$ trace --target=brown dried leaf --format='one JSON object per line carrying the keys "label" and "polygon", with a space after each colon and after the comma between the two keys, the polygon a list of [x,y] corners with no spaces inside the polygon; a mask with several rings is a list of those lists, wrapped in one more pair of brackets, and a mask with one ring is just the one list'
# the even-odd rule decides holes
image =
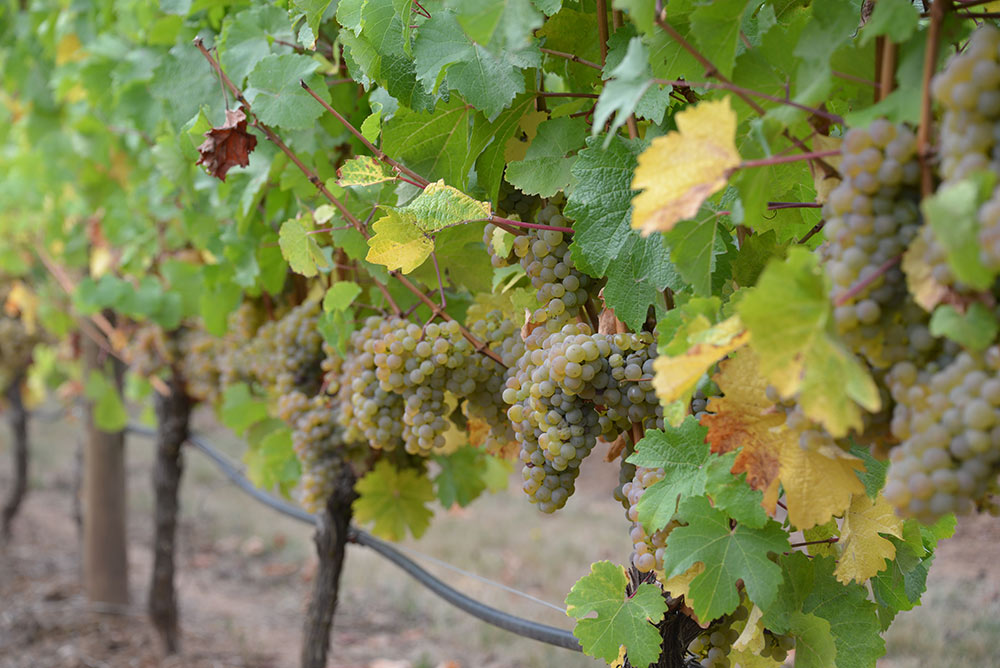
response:
{"label": "brown dried leaf", "polygon": [[226,111],[226,122],[221,126],[212,129],[205,133],[206,139],[198,148],[201,157],[196,164],[204,164],[211,175],[224,181],[228,170],[235,166],[247,167],[249,163],[249,155],[254,149],[257,143],[257,138],[246,130],[247,123],[246,114],[242,109]]}

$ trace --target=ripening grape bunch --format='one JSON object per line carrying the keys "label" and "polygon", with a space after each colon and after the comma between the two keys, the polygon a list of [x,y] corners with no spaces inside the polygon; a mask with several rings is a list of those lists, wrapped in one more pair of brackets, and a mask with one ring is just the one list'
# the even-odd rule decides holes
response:
{"label": "ripening grape bunch", "polygon": [[267,322],[257,330],[250,350],[250,367],[252,376],[258,383],[280,395],[296,390],[312,395],[317,392],[322,381],[323,337],[317,326],[321,306],[318,300],[310,299],[292,309],[280,319]]}
{"label": "ripening grape bunch", "polygon": [[31,361],[32,351],[39,339],[38,335],[30,332],[20,318],[12,317],[0,310],[0,390],[4,389],[17,375],[23,373]]}

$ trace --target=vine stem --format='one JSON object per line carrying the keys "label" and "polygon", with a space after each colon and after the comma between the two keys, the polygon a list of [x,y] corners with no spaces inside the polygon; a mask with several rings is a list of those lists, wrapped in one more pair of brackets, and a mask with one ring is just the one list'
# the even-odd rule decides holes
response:
{"label": "vine stem", "polygon": [[248,116],[252,115],[254,119],[253,126],[257,128],[291,160],[317,189],[333,204],[350,223],[356,227],[361,227],[360,222],[341,201],[328,190],[316,174],[306,167],[284,142],[276,135],[270,127],[260,121],[252,111],[251,105],[246,99],[241,91],[224,72],[221,66],[206,48],[201,37],[197,37],[194,41],[195,45],[210,64],[243,107]]}
{"label": "vine stem", "polygon": [[775,156],[758,160],[744,161],[733,169],[742,169],[781,164],[803,160],[812,160],[841,154],[839,149],[830,150],[787,155]]}
{"label": "vine stem", "polygon": [[812,202],[768,202],[767,206],[769,210],[777,210],[795,208],[822,208],[823,204]]}
{"label": "vine stem", "polygon": [[794,548],[798,547],[802,547],[810,545],[823,544],[833,544],[839,542],[839,537],[834,536],[826,539],[820,539],[816,540],[806,541],[795,543],[790,543],[790,547]]}
{"label": "vine stem", "polygon": [[341,114],[333,107],[314,92],[304,80],[300,80],[300,85],[328,112],[332,115],[368,149],[379,160],[389,165],[395,170],[406,175],[420,187],[423,188],[430,184],[428,180],[388,156],[380,149],[373,144]]}
{"label": "vine stem", "polygon": [[752,96],[799,109],[841,125],[845,123],[843,117],[827,111],[795,102],[787,98],[781,98],[733,84],[727,80],[721,80],[717,82],[690,82],[685,80],[669,79],[661,79],[655,78],[654,82],[661,85],[680,86],[726,90],[741,96]]}
{"label": "vine stem", "polygon": [[596,8],[601,56],[602,69],[606,61],[608,50],[607,44],[609,37],[608,15],[607,6],[607,0],[596,0]]}
{"label": "vine stem", "polygon": [[939,36],[942,22],[950,4],[950,0],[934,0],[931,6],[922,82],[920,123],[917,135],[917,153],[921,168],[921,191],[923,197],[929,197],[933,192],[933,179],[931,154],[930,135],[932,122],[932,106],[930,86],[937,60],[939,45]]}
{"label": "vine stem", "polygon": [[[573,229],[568,227],[554,226],[538,223],[532,223],[513,220],[493,215],[483,220],[487,222],[491,222],[498,225],[534,229],[556,231],[571,235],[575,232]],[[481,221],[472,221],[476,223]]]}
{"label": "vine stem", "polygon": [[834,305],[839,306],[843,305],[862,292],[880,277],[890,270],[894,266],[900,262],[902,258],[902,253],[888,260],[881,265],[870,275],[852,286],[845,292],[835,298]]}
{"label": "vine stem", "polygon": [[599,70],[603,69],[601,65],[585,59],[571,53],[545,48],[540,48],[541,52],[550,55],[566,59],[584,66]]}
{"label": "vine stem", "polygon": [[[663,6],[663,0],[656,0],[654,19],[657,25],[706,68],[706,77],[713,78],[725,84],[732,86],[732,82],[717,69],[714,64],[678,33],[665,19],[665,10]],[[764,116],[766,112],[763,107],[753,100],[751,96],[742,90],[732,90],[738,96],[760,116]],[[804,142],[793,135],[785,128],[781,134],[802,150],[807,152],[808,148]],[[828,176],[838,175],[837,169],[819,159],[818,163],[823,169]]]}

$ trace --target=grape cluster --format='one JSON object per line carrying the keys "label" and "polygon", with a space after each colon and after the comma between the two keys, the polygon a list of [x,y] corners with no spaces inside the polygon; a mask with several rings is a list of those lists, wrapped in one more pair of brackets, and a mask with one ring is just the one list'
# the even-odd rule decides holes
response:
{"label": "grape cluster", "polygon": [[946,181],[959,180],[978,170],[989,169],[1000,170],[1000,72],[1000,31],[987,23],[976,29],[965,48],[951,58],[944,69],[932,79],[932,96],[945,109],[941,120],[940,151],[941,162],[940,171]]}
{"label": "grape cluster", "polygon": [[997,490],[997,478],[1000,473],[1000,348],[994,346],[982,354],[962,353],[949,363],[940,367],[933,365],[920,369],[913,363],[899,363],[887,377],[896,404],[891,425],[893,434],[902,442],[890,452],[890,463],[883,495],[901,514],[930,524],[949,512],[966,513]]}
{"label": "grape cluster", "polygon": [[26,369],[31,361],[32,351],[39,338],[34,334],[30,333],[20,318],[11,317],[0,311],[0,390],[4,389],[15,377]]}
{"label": "grape cluster", "polygon": [[227,316],[227,332],[217,344],[216,362],[212,366],[218,369],[219,382],[223,387],[242,382],[251,382],[256,347],[253,342],[256,334],[265,321],[264,314],[253,302],[246,301]]}
{"label": "grape cluster", "polygon": [[[824,250],[827,274],[833,285],[833,297],[837,298],[867,280],[872,280],[863,290],[833,309],[837,328],[849,345],[878,368],[912,357],[913,352],[925,352],[935,343],[927,328],[927,315],[909,300],[904,273],[897,263],[900,256],[920,230],[919,191],[920,166],[916,156],[916,137],[905,127],[878,120],[865,129],[852,129],[845,134],[843,142],[842,182],[830,194],[824,206],[825,228],[828,243]],[[894,261],[898,265],[885,268]]]}
{"label": "grape cluster", "polygon": [[644,491],[664,478],[665,473],[662,468],[650,468],[635,466],[632,479],[623,486],[622,491],[627,502],[626,517],[631,522],[630,537],[633,543],[632,564],[639,572],[646,573],[654,570],[663,571],[663,558],[668,534],[677,526],[677,522],[671,522],[665,527],[649,535],[639,521],[638,514],[638,505]]}
{"label": "grape cluster", "polygon": [[739,632],[732,626],[735,622],[744,620],[748,618],[748,610],[741,605],[732,614],[722,618],[711,625],[688,645],[688,651],[701,658],[701,667],[706,668],[728,668],[732,665],[729,656],[733,644],[739,637]]}
{"label": "grape cluster", "polygon": [[309,512],[320,511],[334,490],[338,476],[345,462],[345,446],[336,404],[329,395],[323,393],[310,397],[300,391],[293,391],[278,398],[278,416],[291,426],[293,448],[301,466],[302,472],[298,489],[299,501]]}
{"label": "grape cluster", "polygon": [[773,659],[775,661],[782,664],[786,661],[788,654],[795,646],[795,638],[791,635],[773,633],[772,631],[765,629],[763,634],[764,638],[764,646],[760,652],[760,656]]}
{"label": "grape cluster", "polygon": [[322,381],[323,337],[317,327],[321,307],[318,300],[308,300],[291,310],[279,320],[269,321],[258,329],[252,344],[248,348],[251,377],[264,387],[273,390],[276,395],[287,394],[294,390],[299,390],[310,396],[317,393]]}
{"label": "grape cluster", "polygon": [[982,205],[978,212],[979,230],[978,237],[980,244],[980,258],[985,267],[994,272],[1000,272],[1000,188],[996,188],[992,194],[991,198]]}
{"label": "grape cluster", "polygon": [[515,367],[517,361],[524,353],[525,348],[519,331],[515,324],[499,310],[486,311],[474,305],[467,313],[467,322],[471,333],[500,356],[503,366],[484,354],[475,355],[470,359],[471,375],[477,379],[475,388],[467,397],[464,407],[466,417],[480,420],[488,426],[484,444],[488,452],[495,453],[503,451],[515,438],[513,427],[506,417],[506,407],[502,397],[505,386],[507,368]]}
{"label": "grape cluster", "polygon": [[340,418],[345,430],[345,440],[351,443],[366,443],[374,449],[391,451],[402,447],[402,436],[404,403],[401,396],[382,389],[376,375],[374,344],[379,338],[390,330],[390,324],[387,319],[377,316],[367,318],[361,327],[351,334],[347,354],[343,361],[339,383],[338,402],[341,412]]}
{"label": "grape cluster", "polygon": [[155,375],[168,368],[181,357],[179,348],[175,340],[166,336],[160,326],[153,324],[146,324],[133,332],[122,354],[132,371],[145,378]]}

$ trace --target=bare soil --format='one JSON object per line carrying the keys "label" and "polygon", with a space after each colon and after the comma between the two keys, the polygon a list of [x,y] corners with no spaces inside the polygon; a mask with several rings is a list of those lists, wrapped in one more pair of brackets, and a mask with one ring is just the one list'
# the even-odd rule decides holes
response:
{"label": "bare soil", "polygon": [[[139,437],[129,441],[129,577],[133,603],[124,610],[97,609],[84,599],[79,580],[79,537],[72,515],[73,450],[79,429],[72,422],[34,423],[32,487],[9,543],[0,547],[0,668],[162,667],[167,668],[290,668],[297,665],[300,622],[314,571],[310,528],[279,516],[253,502],[225,482],[197,452],[186,453],[178,559],[183,653],[163,659],[144,615],[144,595],[150,570],[151,448]],[[557,518],[542,516],[523,500],[514,483],[506,493],[485,497],[466,509],[442,510],[423,539],[404,543],[404,548],[415,549],[558,605],[574,582],[599,558],[624,562],[629,546],[621,509],[609,497],[617,477],[614,467],[589,461],[576,495]],[[334,624],[331,668],[447,668],[596,667],[603,663],[505,633],[455,610],[369,551],[352,545],[348,553],[340,605]],[[931,572],[924,606],[900,615],[887,636],[888,653],[879,668],[934,666],[1000,667],[1000,520],[980,516],[961,521],[956,537],[942,544]],[[565,615],[427,562],[422,565],[467,593],[504,610],[563,628],[572,627]],[[200,429],[238,458],[240,443],[203,417]],[[0,496],[10,485],[6,432],[0,431]]]}

